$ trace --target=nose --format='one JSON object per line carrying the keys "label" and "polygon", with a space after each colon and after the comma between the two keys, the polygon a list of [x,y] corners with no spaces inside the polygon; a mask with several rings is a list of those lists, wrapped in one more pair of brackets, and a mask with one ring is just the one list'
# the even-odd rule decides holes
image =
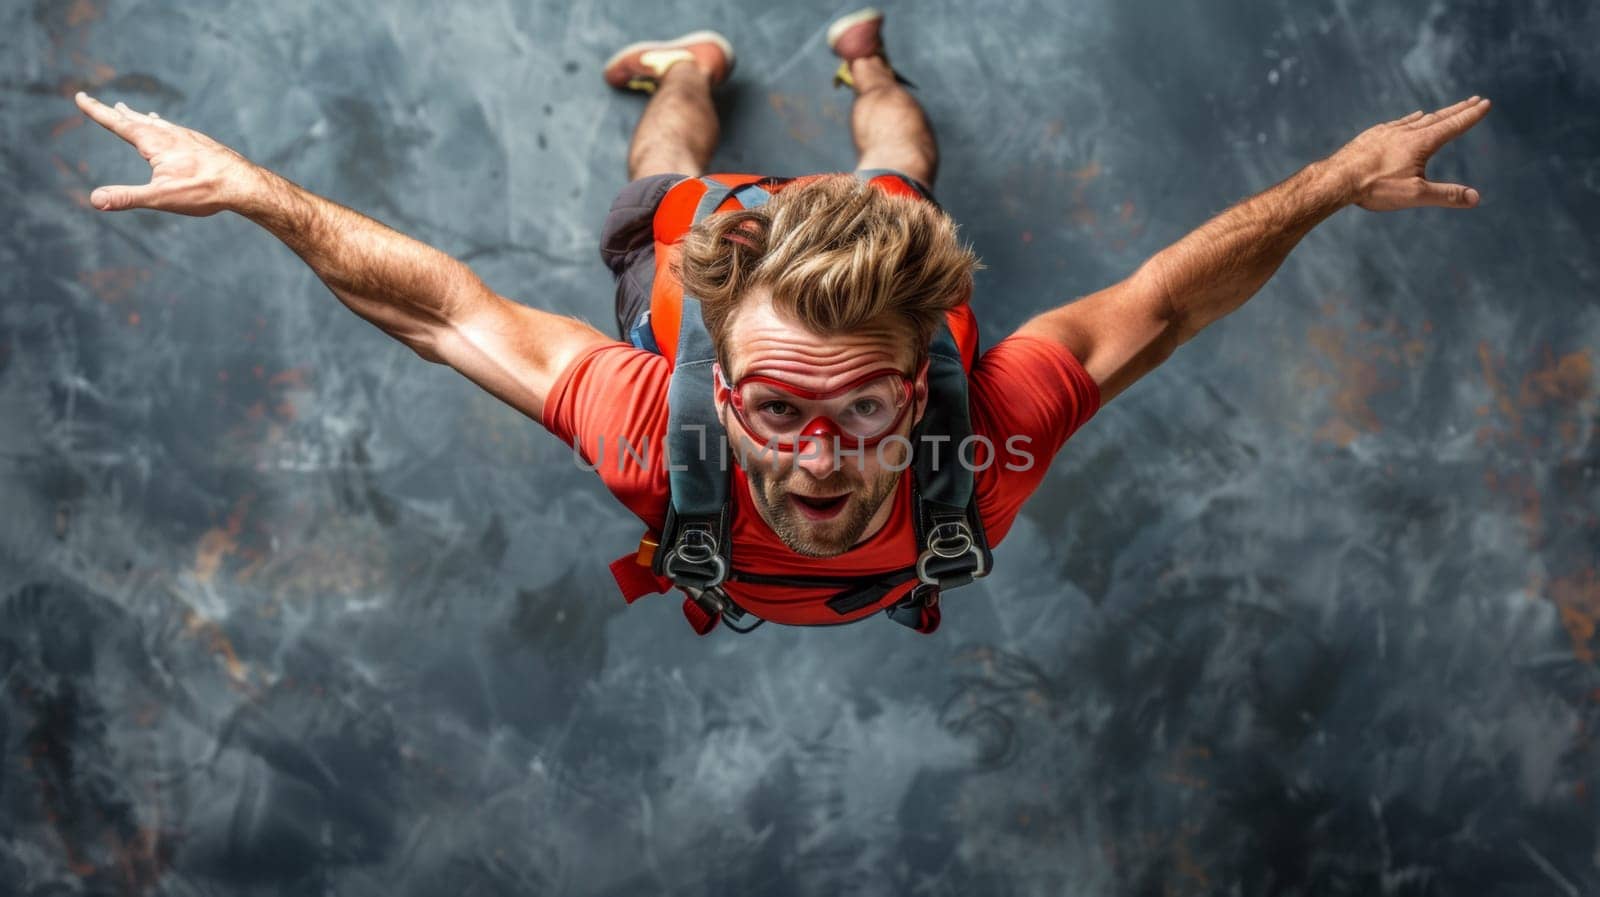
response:
{"label": "nose", "polygon": [[838,427],[830,418],[820,416],[810,421],[802,428],[796,457],[798,466],[814,476],[823,479],[831,477],[835,473],[834,449],[841,436]]}

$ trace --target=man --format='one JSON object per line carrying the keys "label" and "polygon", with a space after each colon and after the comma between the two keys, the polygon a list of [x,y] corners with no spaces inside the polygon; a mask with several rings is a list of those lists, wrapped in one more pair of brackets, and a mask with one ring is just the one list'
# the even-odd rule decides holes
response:
{"label": "man", "polygon": [[[733,49],[721,35],[701,33],[623,48],[603,68],[607,84],[651,93],[628,152],[629,181],[607,220],[601,253],[617,276],[619,337],[638,337],[660,280],[697,298],[714,358],[710,406],[735,451],[728,482],[733,572],[684,608],[700,632],[715,624],[720,610],[794,624],[840,623],[909,608],[923,632],[937,624],[936,592],[905,576],[847,609],[828,605],[839,589],[804,583],[807,576],[871,580],[919,563],[910,481],[908,437],[930,413],[929,334],[965,306],[974,261],[936,206],[839,175],[779,186],[764,206],[706,216],[671,251],[672,265],[656,265],[657,208],[683,181],[705,174],[719,132],[710,94],[733,70]],[[201,133],[78,94],[79,109],[135,146],[153,167],[149,185],[97,188],[90,199],[99,210],[148,208],[196,216],[232,210],[258,223],[293,249],[346,305],[430,361],[449,365],[573,445],[654,534],[668,524],[669,466],[664,454],[673,366],[660,354],[607,336],[581,320],[544,312],[493,293],[463,264],[268,172]],[[996,450],[968,455],[979,531],[998,544],[1061,444],[1099,408],[1256,292],[1308,230],[1347,204],[1376,211],[1425,206],[1474,207],[1476,190],[1426,181],[1425,164],[1439,148],[1484,118],[1489,101],[1474,97],[1430,113],[1417,112],[1366,130],[1337,152],[1215,217],[1112,286],[1034,317],[971,364],[965,378],[972,431]],[[937,173],[939,152],[923,112],[888,63],[880,33],[883,14],[866,9],[835,22],[828,43],[843,61],[837,78],[856,92],[850,120],[861,172],[892,171],[905,192],[928,194]],[[631,598],[671,583],[655,569],[612,565]],[[643,457],[619,458],[622,439]]]}

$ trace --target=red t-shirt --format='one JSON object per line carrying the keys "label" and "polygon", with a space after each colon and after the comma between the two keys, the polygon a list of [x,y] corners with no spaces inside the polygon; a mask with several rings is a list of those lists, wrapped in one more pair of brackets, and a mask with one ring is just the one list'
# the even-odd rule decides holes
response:
{"label": "red t-shirt", "polygon": [[[1070,352],[1050,339],[1015,334],[985,351],[969,373],[969,402],[974,435],[987,437],[995,449],[977,456],[973,467],[993,461],[974,473],[980,515],[991,546],[1001,543],[1025,499],[1037,488],[1057,451],[1100,407],[1099,387]],[[617,341],[590,348],[575,359],[557,379],[546,402],[544,426],[570,446],[601,476],[609,491],[653,531],[663,529],[669,499],[668,472],[662,449],[668,425],[667,395],[671,369],[665,357]],[[733,560],[736,569],[764,575],[857,576],[884,573],[915,564],[917,555],[912,516],[911,469],[904,470],[889,520],[877,534],[841,555],[820,562],[789,550],[759,515],[735,455],[731,468]],[[841,623],[868,616],[901,600],[917,582],[912,578],[877,603],[843,616],[823,603],[839,590],[726,582],[723,589],[741,606],[761,618],[788,624]],[[951,445],[943,444],[940,458],[950,457]],[[1008,438],[1028,436],[1008,445]]]}

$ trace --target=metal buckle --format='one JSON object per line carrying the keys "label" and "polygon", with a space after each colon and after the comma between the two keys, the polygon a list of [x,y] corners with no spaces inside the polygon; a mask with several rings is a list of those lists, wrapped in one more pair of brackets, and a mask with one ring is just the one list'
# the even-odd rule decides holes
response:
{"label": "metal buckle", "polygon": [[718,543],[716,537],[707,526],[697,525],[685,529],[681,532],[674,546],[674,555],[684,563],[700,565],[708,563],[718,555]]}
{"label": "metal buckle", "polygon": [[684,586],[685,589],[695,601],[712,614],[727,614],[734,609],[720,589],[714,587],[708,588],[700,588],[693,586]]}
{"label": "metal buckle", "polygon": [[691,586],[683,586],[694,601],[710,614],[721,617],[723,625],[735,632],[748,633],[764,623],[765,619],[759,618],[747,628],[736,625],[748,615],[732,601],[721,588],[715,587],[702,589]]}
{"label": "metal buckle", "polygon": [[916,608],[936,606],[939,602],[941,590],[937,585],[925,583],[918,583],[901,603],[901,606],[907,606]]}
{"label": "metal buckle", "polygon": [[982,577],[988,573],[983,553],[979,549],[965,520],[943,522],[934,527],[928,541],[928,547],[918,559],[916,569],[918,578],[922,583],[933,586],[942,586],[941,581],[927,571],[927,564],[936,558],[949,560],[962,557],[969,554],[974,555],[975,561],[971,575],[974,579]]}
{"label": "metal buckle", "polygon": [[697,572],[693,573],[675,569],[675,564],[683,560],[676,553],[666,558],[663,565],[663,573],[676,583],[682,585],[685,579],[701,584],[700,588],[712,588],[723,582],[726,576],[726,564],[720,556],[712,555],[711,562],[714,571],[709,577],[703,576]]}
{"label": "metal buckle", "polygon": [[[684,529],[680,534],[671,552],[664,558],[662,572],[676,583],[682,585],[682,579],[688,579],[703,590],[720,585],[726,577],[727,569],[725,560],[719,555],[717,538],[708,527],[701,525]],[[676,570],[677,563],[702,569],[709,564],[713,571],[708,578],[700,571]]]}
{"label": "metal buckle", "polygon": [[957,558],[971,550],[974,544],[972,533],[964,520],[944,522],[935,526],[930,534],[928,550],[942,558]]}

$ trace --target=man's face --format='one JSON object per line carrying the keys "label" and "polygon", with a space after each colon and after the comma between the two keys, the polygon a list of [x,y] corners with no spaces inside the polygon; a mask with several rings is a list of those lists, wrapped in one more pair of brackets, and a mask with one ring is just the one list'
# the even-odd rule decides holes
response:
{"label": "man's face", "polygon": [[[857,454],[836,455],[832,438],[809,443],[800,452],[771,451],[740,423],[727,396],[719,391],[716,403],[731,446],[750,483],[752,497],[763,519],[787,546],[801,555],[819,558],[837,556],[883,527],[893,509],[890,499],[908,463],[908,442],[890,439]],[[751,295],[730,322],[727,380],[731,383],[753,374],[778,379],[799,389],[824,394],[874,372],[889,368],[909,376],[917,354],[905,329],[889,322],[845,335],[819,336],[773,309],[769,293],[762,288]],[[892,432],[907,437],[922,414],[926,400],[925,376],[918,376],[909,408]],[[846,437],[841,443],[849,450],[855,444]]]}

